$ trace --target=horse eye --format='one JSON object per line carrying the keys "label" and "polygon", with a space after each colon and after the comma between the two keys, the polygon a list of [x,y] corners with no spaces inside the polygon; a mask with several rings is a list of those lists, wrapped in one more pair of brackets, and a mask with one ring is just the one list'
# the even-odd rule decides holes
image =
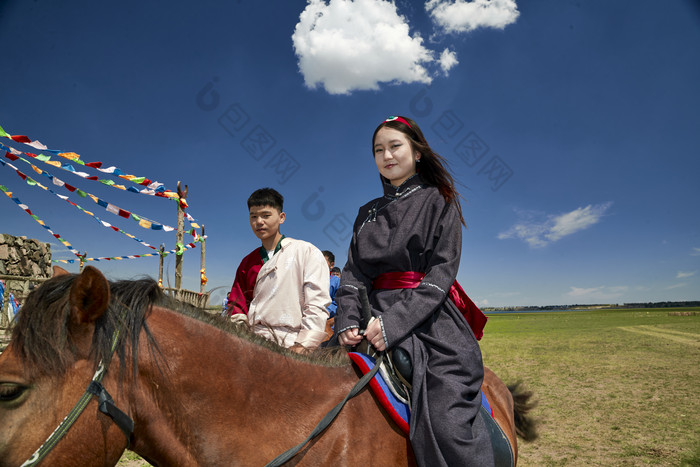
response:
{"label": "horse eye", "polygon": [[11,402],[16,400],[23,395],[27,388],[19,384],[11,383],[0,383],[0,402]]}

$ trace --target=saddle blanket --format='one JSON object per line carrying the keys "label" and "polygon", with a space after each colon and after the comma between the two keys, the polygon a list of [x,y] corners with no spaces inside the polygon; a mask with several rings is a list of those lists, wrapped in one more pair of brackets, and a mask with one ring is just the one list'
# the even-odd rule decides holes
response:
{"label": "saddle blanket", "polygon": [[[404,433],[409,434],[410,412],[408,405],[398,400],[390,390],[380,373],[378,372],[370,381],[370,387],[382,406],[387,412],[392,419]],[[360,371],[364,374],[370,372],[375,365],[375,359],[365,354],[354,352],[348,352],[350,358]],[[487,413],[494,416],[486,396],[482,393],[482,405],[486,410]]]}

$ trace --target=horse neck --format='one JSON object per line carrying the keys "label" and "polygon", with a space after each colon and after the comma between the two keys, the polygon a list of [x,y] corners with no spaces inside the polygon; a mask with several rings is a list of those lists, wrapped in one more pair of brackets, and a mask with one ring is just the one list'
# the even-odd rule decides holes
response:
{"label": "horse neck", "polygon": [[[135,426],[133,450],[159,465],[212,465],[220,463],[234,463],[250,445],[252,432],[256,434],[256,439],[285,439],[284,430],[298,431],[298,420],[330,405],[321,403],[318,394],[332,401],[338,401],[354,382],[351,368],[329,368],[313,365],[279,354],[239,337],[234,336],[207,324],[163,308],[154,308],[148,319],[148,325],[163,356],[160,366],[153,358],[153,353],[142,338],[140,346],[138,379],[130,395]],[[269,452],[282,452],[273,441]],[[274,429],[269,437],[259,435]],[[259,443],[257,449],[265,449]]]}

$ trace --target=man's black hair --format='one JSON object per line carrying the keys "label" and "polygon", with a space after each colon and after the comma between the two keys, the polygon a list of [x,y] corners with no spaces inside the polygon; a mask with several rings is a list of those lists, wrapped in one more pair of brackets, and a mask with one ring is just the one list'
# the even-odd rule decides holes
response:
{"label": "man's black hair", "polygon": [[284,197],[278,192],[271,188],[262,188],[253,192],[247,200],[248,209],[249,209],[255,206],[270,206],[277,209],[280,213],[283,212],[283,207]]}
{"label": "man's black hair", "polygon": [[322,253],[331,263],[335,263],[335,257],[333,253],[331,251],[327,250],[323,250]]}

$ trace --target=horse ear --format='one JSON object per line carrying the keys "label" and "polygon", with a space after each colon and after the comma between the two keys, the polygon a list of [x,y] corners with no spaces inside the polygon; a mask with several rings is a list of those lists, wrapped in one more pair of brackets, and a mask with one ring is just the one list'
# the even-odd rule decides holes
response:
{"label": "horse ear", "polygon": [[73,322],[77,324],[92,323],[98,319],[105,311],[108,308],[110,293],[109,285],[106,279],[99,270],[91,266],[87,266],[84,270],[74,281],[71,287],[70,296],[71,317]]}
{"label": "horse ear", "polygon": [[64,275],[69,275],[70,273],[66,270],[59,266],[55,265],[51,268],[53,269],[52,277],[56,277]]}

